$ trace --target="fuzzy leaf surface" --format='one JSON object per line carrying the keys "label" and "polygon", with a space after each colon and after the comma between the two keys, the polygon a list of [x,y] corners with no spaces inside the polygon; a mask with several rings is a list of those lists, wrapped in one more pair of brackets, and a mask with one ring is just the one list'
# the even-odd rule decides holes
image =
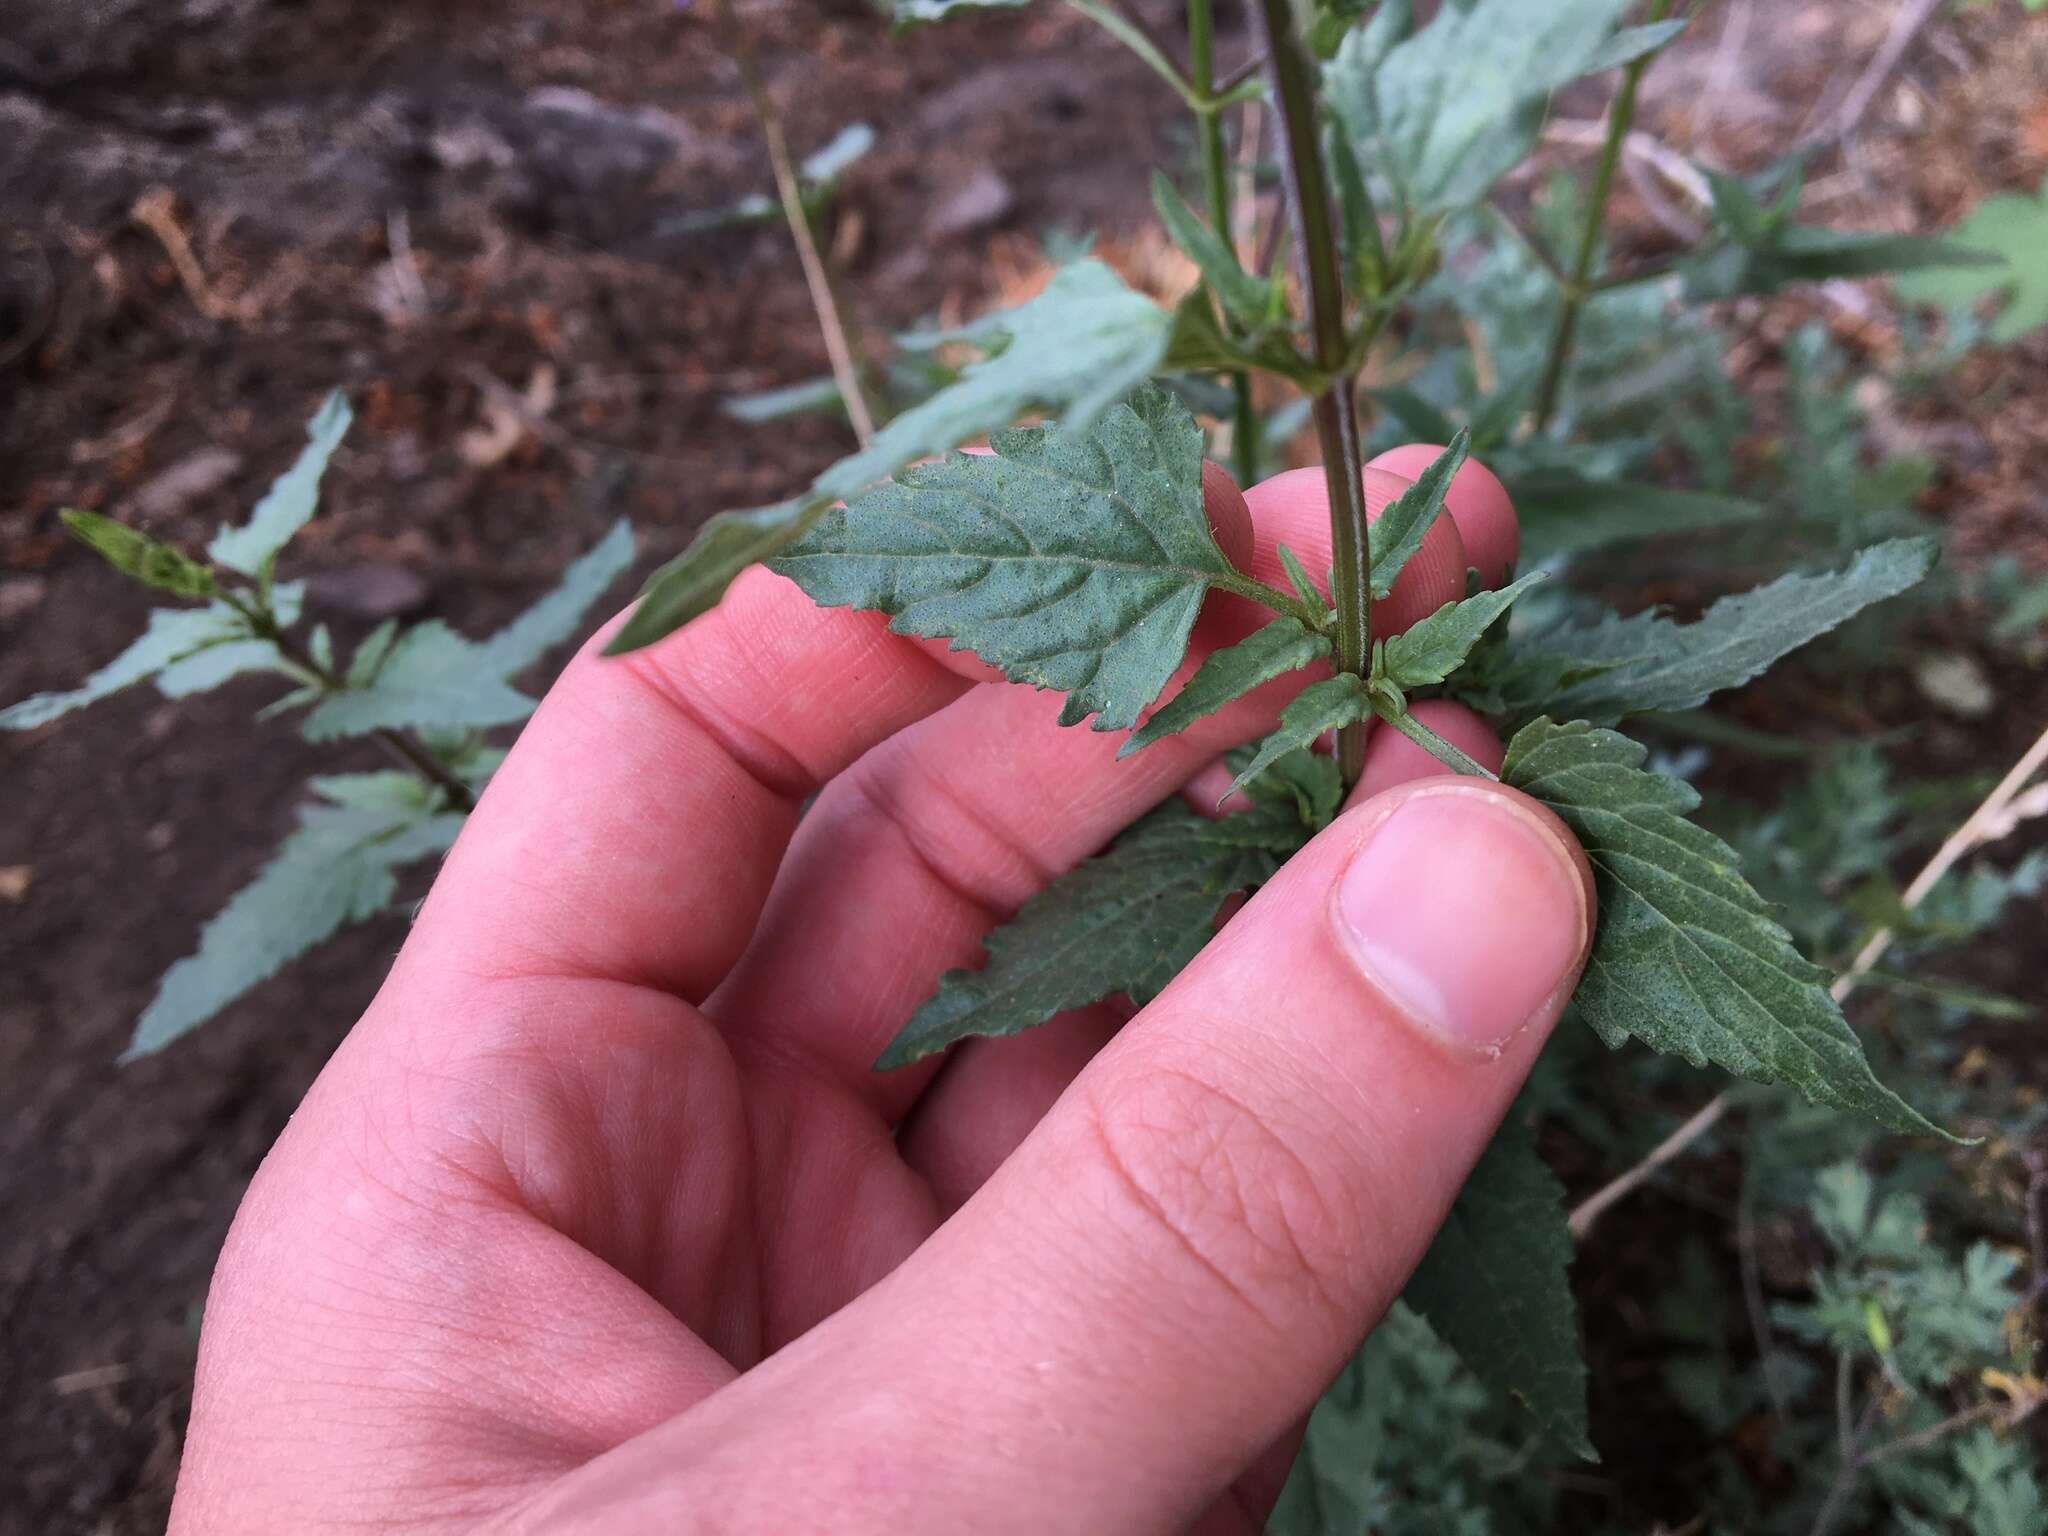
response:
{"label": "fuzzy leaf surface", "polygon": [[566,568],[555,589],[479,645],[479,665],[493,679],[508,679],[525,670],[576,633],[588,611],[633,560],[634,544],[630,522],[621,518],[598,543]]}
{"label": "fuzzy leaf surface", "polygon": [[1601,61],[1628,0],[1446,0],[1429,24],[1389,47],[1389,31],[1370,26],[1349,33],[1326,71],[1326,88],[1334,111],[1352,137],[1359,162],[1386,173],[1409,206],[1423,213],[1478,203],[1495,182],[1533,149],[1549,93],[1591,69],[1611,66]]}
{"label": "fuzzy leaf surface", "polygon": [[1263,882],[1312,834],[1290,804],[1264,803],[1247,812],[1218,819],[1204,818],[1175,798],[1141,821],[1105,852],[1055,881],[986,939],[987,963],[978,971],[953,970],[941,978],[937,993],[915,1013],[876,1063],[877,1071],[901,1067],[971,1036],[1010,1035],[1122,992],[1142,1006],[1191,961],[1213,934],[1214,918],[1226,896]]}
{"label": "fuzzy leaf surface", "polygon": [[77,689],[36,695],[0,711],[0,729],[29,730],[107,697],[131,685],[156,677],[166,669],[213,647],[228,645],[246,638],[248,628],[240,616],[220,603],[201,609],[159,609],[152,611],[146,630],[119,655],[89,676]]}
{"label": "fuzzy leaf surface", "polygon": [[1568,1228],[1564,1189],[1538,1153],[1532,1131],[1523,1116],[1511,1111],[1474,1169],[1401,1297],[1486,1385],[1521,1400],[1548,1434],[1567,1450],[1588,1460],[1598,1460],[1589,1436],[1585,1365],[1578,1343],[1575,1301],[1568,1278],[1575,1245]]}
{"label": "fuzzy leaf surface", "polygon": [[1212,653],[1180,691],[1132,734],[1118,755],[1126,756],[1163,738],[1178,733],[1264,683],[1330,656],[1333,643],[1292,616],[1281,616],[1237,644]]}
{"label": "fuzzy leaf surface", "polygon": [[1765,510],[1760,503],[1733,495],[1670,488],[1649,483],[1589,478],[1566,471],[1547,470],[1514,477],[1509,487],[1521,532],[1522,564],[1535,565],[1559,554],[1577,553],[1628,541],[1740,525],[1758,520]]}
{"label": "fuzzy leaf surface", "polygon": [[433,791],[407,774],[377,773],[314,781],[326,800],[301,807],[298,824],[271,860],[203,929],[197,951],[171,967],[139,1021],[123,1061],[158,1051],[346,926],[384,911],[395,895],[397,869],[450,848],[465,818],[442,808]]}
{"label": "fuzzy leaf surface", "polygon": [[1461,601],[1448,603],[1403,632],[1383,642],[1382,669],[1387,681],[1404,690],[1441,683],[1460,666],[1489,627],[1531,586],[1546,578],[1544,572],[1531,572],[1502,589],[1479,592]]}
{"label": "fuzzy leaf surface", "polygon": [[1355,674],[1343,673],[1307,687],[1281,713],[1277,730],[1266,738],[1248,763],[1241,768],[1226,795],[1242,791],[1290,753],[1309,751],[1324,733],[1366,719],[1373,711],[1366,683]]}
{"label": "fuzzy leaf surface", "polygon": [[208,546],[208,556],[216,563],[246,575],[258,576],[316,511],[321,481],[333,454],[351,424],[352,413],[343,394],[333,392],[307,425],[308,444],[291,467],[274,482],[244,525],[234,528],[223,526]]}
{"label": "fuzzy leaf surface", "polygon": [[1213,582],[1237,578],[1211,536],[1201,494],[1202,433],[1186,406],[1152,386],[1084,432],[1055,428],[998,431],[992,456],[961,455],[916,467],[833,511],[771,564],[823,605],[880,610],[898,633],[952,639],[1020,682],[1067,693],[1061,724],[1075,724],[1094,713],[1096,730],[1128,728],[1167,684],[1183,656],[1204,593]]}
{"label": "fuzzy leaf surface", "polygon": [[606,655],[619,655],[651,644],[715,607],[732,581],[749,566],[772,558],[825,515],[830,502],[815,498],[719,514],[708,520],[689,547],[648,577],[633,613],[607,645]]}
{"label": "fuzzy leaf surface", "polygon": [[524,720],[536,702],[510,687],[487,666],[483,648],[434,619],[400,632],[365,683],[320,699],[300,726],[307,741],[321,741],[389,728],[435,729],[482,728]]}
{"label": "fuzzy leaf surface", "polygon": [[1451,480],[1468,455],[1470,433],[1461,429],[1452,439],[1449,445],[1369,527],[1371,595],[1376,599],[1387,598],[1405,565],[1420,548],[1426,534],[1443,511]]}
{"label": "fuzzy leaf surface", "polygon": [[[1866,607],[1908,590],[1929,574],[1937,555],[1935,540],[1910,536],[1863,549],[1843,570],[1815,575],[1788,575],[1752,591],[1719,600],[1694,624],[1679,624],[1653,612],[1606,619],[1594,625],[1561,625],[1515,648],[1520,666],[1494,703],[1497,712],[1514,716],[1538,710],[1608,724],[1635,713],[1692,709],[1716,692],[1748,682],[1787,654],[1841,624]],[[1579,680],[1545,695],[1546,667],[1588,669]]]}
{"label": "fuzzy leaf surface", "polygon": [[1863,1113],[1898,1131],[1943,1135],[1874,1077],[1859,1042],[1826,988],[1828,973],[1806,961],[1739,870],[1739,856],[1723,840],[1685,818],[1700,802],[1690,785],[1643,769],[1646,748],[1610,730],[1540,718],[1523,727],[1509,743],[1501,778],[1551,807],[1576,834],[1594,869],[1600,918],[1591,953],[1573,1002],[1610,1048],[1633,1036],[1653,1049],[1760,1082],[1785,1084],[1814,1104]]}

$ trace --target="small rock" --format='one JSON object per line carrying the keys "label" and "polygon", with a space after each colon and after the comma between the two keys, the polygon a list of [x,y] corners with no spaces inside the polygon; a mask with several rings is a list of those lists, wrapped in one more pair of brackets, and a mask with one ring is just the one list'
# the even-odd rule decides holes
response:
{"label": "small rock", "polygon": [[244,462],[240,454],[221,447],[209,447],[195,451],[154,476],[128,497],[121,511],[122,519],[146,525],[173,517],[195,503],[225,487],[240,471]]}
{"label": "small rock", "polygon": [[1008,182],[992,168],[983,166],[938,205],[931,217],[932,232],[942,238],[958,237],[982,230],[1001,222],[1015,208],[1015,196]]}
{"label": "small rock", "polygon": [[369,563],[309,575],[307,579],[307,597],[314,608],[334,611],[374,621],[413,614],[425,605],[430,595],[430,585],[414,568],[394,563]]}

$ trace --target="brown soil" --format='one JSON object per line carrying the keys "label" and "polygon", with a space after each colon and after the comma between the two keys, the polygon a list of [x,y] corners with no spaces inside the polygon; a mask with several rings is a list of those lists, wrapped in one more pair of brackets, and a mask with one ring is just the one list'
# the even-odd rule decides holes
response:
{"label": "brown soil", "polygon": [[[624,510],[640,530],[643,567],[676,550],[710,511],[774,499],[846,447],[840,429],[818,418],[748,430],[719,413],[721,397],[817,376],[826,365],[794,259],[778,224],[679,236],[673,223],[769,186],[738,79],[702,20],[655,0],[393,6],[365,0],[0,0],[0,702],[71,683],[133,636],[147,604],[61,536],[59,507],[97,507],[192,546],[281,467],[325,391],[347,388],[361,413],[299,560],[361,624],[394,606],[477,630],[504,616]],[[127,1533],[161,1528],[175,1466],[199,1304],[225,1225],[262,1153],[379,978],[404,929],[393,917],[353,930],[166,1054],[123,1069],[112,1064],[157,978],[286,831],[305,775],[338,759],[247,718],[267,693],[258,683],[174,705],[142,689],[30,737],[0,736],[0,869],[28,871],[0,899],[0,1531]],[[1049,227],[1129,229],[1146,221],[1145,168],[1190,154],[1176,103],[1141,66],[1058,6],[890,39],[861,0],[759,11],[762,53],[799,154],[864,118],[880,143],[849,177],[828,234],[873,334],[975,309],[1005,278],[1003,255]],[[2034,186],[2048,165],[2047,29],[2007,5],[1941,23],[1835,167],[1828,217],[1872,227],[1928,228],[1992,189]],[[1873,5],[1825,36],[1787,20],[1837,8],[1725,2],[1753,31],[1727,63],[1709,25],[1646,105],[1658,133],[1731,166],[1761,159],[1876,46],[1890,7]],[[1966,552],[2048,554],[2048,437],[2040,339],[1897,410],[1895,428],[1958,466],[1934,494]],[[552,375],[554,408],[495,462],[463,447],[498,397]],[[1896,343],[1884,320],[1837,306],[1820,310],[1847,341],[1882,361]],[[2024,724],[1957,741],[1964,762],[2001,759]],[[1625,190],[1629,236],[1646,252],[1666,238]],[[1691,80],[1712,84],[1718,120],[1700,125]],[[423,589],[391,591],[392,565],[423,575]],[[1163,32],[1176,8],[1146,3]]]}

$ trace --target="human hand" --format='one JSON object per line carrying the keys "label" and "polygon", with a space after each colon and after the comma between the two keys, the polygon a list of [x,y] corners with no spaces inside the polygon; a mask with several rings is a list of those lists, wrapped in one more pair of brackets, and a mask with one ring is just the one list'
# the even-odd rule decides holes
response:
{"label": "human hand", "polygon": [[[1550,813],[1505,787],[1452,777],[1393,732],[1377,733],[1352,807],[1252,899],[1172,986],[1126,1024],[1106,1005],[884,1076],[869,1065],[946,968],[974,964],[987,928],[1045,883],[1267,726],[1297,677],[1120,763],[1120,735],[1055,727],[1059,699],[995,681],[971,659],[889,633],[878,615],[814,608],[790,583],[756,569],[712,613],[657,647],[614,661],[586,649],[550,693],[471,817],[386,983],[265,1161],[235,1221],[210,1293],[173,1532],[334,1531],[1256,1531],[1284,1479],[1303,1413],[1406,1281],[1569,996],[1591,931],[1585,860]],[[1467,560],[1495,583],[1514,557],[1513,515],[1493,478],[1468,464],[1436,529],[1374,621],[1387,634],[1463,593]],[[1212,472],[1208,510],[1227,554],[1273,583],[1283,540],[1315,571],[1330,559],[1320,470],[1237,492]],[[1499,742],[1455,705],[1421,705],[1425,720],[1474,756],[1498,764]],[[1238,638],[1256,617],[1220,595],[1203,615],[1198,650]],[[1432,451],[1400,449],[1381,464],[1412,475]],[[1375,508],[1401,483],[1369,469]]]}

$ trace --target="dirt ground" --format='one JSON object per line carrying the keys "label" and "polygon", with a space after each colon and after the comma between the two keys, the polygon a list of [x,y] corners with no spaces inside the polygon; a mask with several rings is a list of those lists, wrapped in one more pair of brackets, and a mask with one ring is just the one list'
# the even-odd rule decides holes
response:
{"label": "dirt ground", "polygon": [[[679,234],[677,223],[770,186],[739,80],[701,17],[664,0],[449,0],[428,7],[341,0],[0,0],[0,702],[73,682],[133,636],[145,602],[62,536],[59,507],[96,507],[193,546],[285,463],[320,397],[343,386],[361,413],[299,562],[341,627],[431,613],[477,631],[526,600],[623,510],[636,522],[644,568],[678,550],[703,516],[782,495],[846,446],[821,418],[745,429],[719,412],[720,398],[813,377],[826,367],[796,264],[779,225]],[[395,917],[353,930],[166,1054],[123,1069],[112,1064],[157,978],[284,833],[305,775],[339,760],[248,718],[268,695],[259,682],[174,705],[140,689],[31,737],[0,736],[0,870],[18,870],[0,905],[0,1531],[130,1533],[161,1528],[175,1468],[199,1308],[215,1253],[246,1181],[316,1071],[371,994],[403,931]],[[1132,228],[1148,220],[1145,168],[1190,154],[1177,105],[1140,64],[1057,5],[892,40],[863,0],[749,9],[799,154],[860,119],[879,135],[834,208],[831,243],[863,322],[876,333],[975,310],[1044,231]],[[1864,228],[1934,228],[1989,191],[2034,187],[2048,168],[2048,31],[2009,0],[1935,23],[1815,189],[1816,215]],[[1651,81],[1645,123],[1679,149],[1738,167],[1768,158],[1817,106],[1839,98],[1886,34],[1892,3],[1724,3]],[[1880,402],[1882,429],[1948,465],[1932,496],[1967,557],[2009,549],[2048,567],[2048,351],[1972,362],[1932,397]],[[1885,362],[1899,345],[1882,307],[1849,289],[1748,318],[1756,342],[1817,311],[1850,347]],[[547,426],[489,444],[494,401],[552,383]],[[2024,744],[2026,720],[1953,739],[1948,756],[1990,767]],[[1623,187],[1629,242],[1647,252],[1672,239],[1638,189]],[[1558,154],[1599,110],[1598,94],[1561,104]],[[1170,34],[1174,5],[1141,5]],[[1231,15],[1225,63],[1246,46]]]}

